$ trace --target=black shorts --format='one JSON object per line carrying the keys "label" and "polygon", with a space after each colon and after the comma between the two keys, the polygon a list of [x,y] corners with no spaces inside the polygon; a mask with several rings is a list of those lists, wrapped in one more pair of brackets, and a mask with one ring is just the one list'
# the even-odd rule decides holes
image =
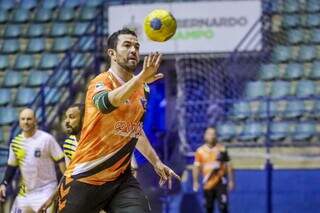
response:
{"label": "black shorts", "polygon": [[139,213],[152,212],[147,198],[140,187],[139,183],[132,175],[131,171],[129,169],[115,181],[106,183],[98,186],[84,183],[76,180],[71,180],[64,177],[59,188],[59,206],[58,213],[97,213],[101,210],[105,210],[109,213]]}
{"label": "black shorts", "polygon": [[222,183],[222,181],[220,181],[213,189],[209,190],[204,190],[205,201],[205,206],[207,210],[207,212],[213,212],[214,206],[215,201],[217,200],[220,213],[228,213],[228,194],[227,183]]}

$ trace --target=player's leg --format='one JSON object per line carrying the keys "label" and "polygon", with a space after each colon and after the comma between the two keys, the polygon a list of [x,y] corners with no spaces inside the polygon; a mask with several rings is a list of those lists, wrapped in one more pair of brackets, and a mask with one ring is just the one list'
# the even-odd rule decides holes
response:
{"label": "player's leg", "polygon": [[151,212],[151,208],[148,200],[146,196],[140,187],[140,186],[137,180],[130,174],[121,184],[119,188],[117,190],[114,196],[109,204],[107,208],[107,212],[110,213],[130,213],[135,212],[144,213]]}
{"label": "player's leg", "polygon": [[228,194],[226,181],[222,181],[217,185],[216,190],[217,196],[218,206],[221,213],[228,213]]}
{"label": "player's leg", "polygon": [[10,213],[34,213],[34,212],[31,207],[32,206],[27,206],[25,202],[25,198],[17,197],[14,202],[11,209]]}
{"label": "player's leg", "polygon": [[22,207],[20,208],[16,207],[11,209],[11,213],[37,213],[33,211],[31,207]]}
{"label": "player's leg", "polygon": [[211,190],[204,190],[205,204],[205,208],[207,213],[213,213],[214,211],[214,206],[215,194],[215,190],[213,189]]}
{"label": "player's leg", "polygon": [[10,213],[12,213],[16,212],[17,208],[18,208],[17,205],[17,199],[15,199],[13,203],[11,208]]}
{"label": "player's leg", "polygon": [[66,180],[65,177],[59,187],[58,194],[58,213],[98,213],[99,209],[96,208],[98,200],[99,195],[97,194],[99,190],[98,190],[97,186],[91,185],[67,178]]}
{"label": "player's leg", "polygon": [[[31,193],[30,192],[30,196],[31,202],[30,200],[30,205],[34,211],[34,212],[38,212],[43,204],[56,192],[57,183],[53,183],[43,187],[42,188]],[[46,211],[46,213],[52,213],[54,209],[54,205],[52,204]]]}

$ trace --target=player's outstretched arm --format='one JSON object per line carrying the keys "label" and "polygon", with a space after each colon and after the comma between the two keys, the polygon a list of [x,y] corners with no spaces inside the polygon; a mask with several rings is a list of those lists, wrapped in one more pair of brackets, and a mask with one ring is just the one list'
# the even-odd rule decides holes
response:
{"label": "player's outstretched arm", "polygon": [[144,58],[143,68],[141,72],[136,76],[135,76],[127,82],[121,86],[113,90],[108,93],[108,99],[111,104],[115,107],[117,107],[124,103],[142,84],[147,83],[151,83],[163,77],[163,74],[158,72],[161,61],[161,59],[162,55],[158,53],[152,53],[150,54]]}
{"label": "player's outstretched arm", "polygon": [[192,170],[193,184],[193,189],[196,193],[198,191],[200,186],[199,185],[199,180],[200,166],[196,164],[195,163]]}
{"label": "player's outstretched arm", "polygon": [[228,189],[229,191],[233,191],[235,187],[235,180],[233,168],[230,162],[228,162],[227,165],[228,182]]}
{"label": "player's outstretched arm", "polygon": [[153,166],[157,174],[159,175],[160,179],[159,183],[160,185],[161,186],[167,182],[170,190],[172,186],[172,179],[173,177],[179,179],[177,180],[181,180],[181,178],[170,168],[164,164],[162,162],[151,145],[144,132],[143,133],[139,138],[136,147]]}

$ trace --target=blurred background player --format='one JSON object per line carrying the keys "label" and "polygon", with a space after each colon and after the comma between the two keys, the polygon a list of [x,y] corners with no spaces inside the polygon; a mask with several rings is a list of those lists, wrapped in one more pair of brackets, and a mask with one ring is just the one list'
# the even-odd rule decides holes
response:
{"label": "blurred background player", "polygon": [[[11,212],[17,212],[26,213],[37,212],[43,203],[50,197],[57,187],[57,183],[55,167],[54,163],[58,163],[59,169],[63,173],[65,169],[64,156],[60,147],[52,135],[37,129],[37,122],[34,113],[32,109],[27,108],[22,110],[19,116],[19,123],[22,133],[16,136],[12,141],[10,145],[8,164],[6,170],[4,178],[0,186],[0,198],[2,202],[5,200],[6,196],[7,187],[13,180],[16,170],[19,169],[21,174],[20,181],[19,192],[13,205]],[[47,212],[51,212],[50,208]]]}
{"label": "blurred background player", "polygon": [[68,165],[70,161],[71,160],[77,146],[77,144],[80,138],[81,131],[83,119],[84,111],[84,106],[81,104],[76,104],[72,105],[66,110],[65,115],[64,126],[65,132],[68,136],[68,138],[64,141],[63,148],[63,149],[65,156],[66,165]]}
{"label": "blurred background player", "polygon": [[101,209],[105,209],[109,212],[150,212],[149,203],[135,178],[133,177],[130,166],[132,154],[137,144],[137,149],[148,159],[161,179],[159,183],[163,184],[168,180],[170,186],[172,176],[179,178],[172,170],[162,163],[143,132],[141,120],[145,111],[147,96],[149,91],[147,83],[151,83],[163,77],[158,71],[161,59],[161,55],[157,53],[145,57],[142,71],[136,77],[133,73],[139,62],[139,42],[135,33],[127,29],[123,29],[112,34],[108,39],[106,51],[111,60],[111,65],[108,71],[100,74],[90,82],[86,97],[84,122],[79,143],[74,156],[67,169],[64,180],[59,188],[59,212],[97,212]]}
{"label": "blurred background player", "polygon": [[193,187],[194,191],[199,191],[199,174],[201,169],[203,177],[203,184],[205,200],[205,207],[207,213],[212,213],[214,210],[214,205],[216,199],[218,202],[219,209],[221,213],[228,213],[228,190],[231,191],[234,187],[234,181],[233,170],[231,164],[229,163],[230,159],[227,151],[225,147],[217,142],[216,132],[215,128],[210,127],[205,130],[204,138],[205,144],[200,147],[196,150],[195,156],[193,176]]}
{"label": "blurred background player", "polygon": [[[70,161],[71,160],[77,146],[80,137],[83,119],[84,110],[84,106],[81,104],[74,104],[67,108],[65,115],[62,126],[63,126],[64,131],[68,136],[65,140],[63,144],[64,159],[65,159],[66,166],[68,166]],[[41,207],[39,212],[45,212],[54,202],[58,196],[55,192]]]}
{"label": "blurred background player", "polygon": [[[67,108],[67,109],[65,113],[65,118],[63,122],[63,128],[65,132],[68,136],[65,140],[63,144],[63,149],[65,156],[65,160],[66,166],[68,166],[70,161],[72,158],[76,149],[78,142],[80,138],[83,119],[84,112],[84,108],[83,104],[74,104]],[[137,177],[137,172],[138,166],[135,159],[133,154],[131,163],[132,171],[135,177]],[[54,202],[55,198],[56,200],[56,195],[54,195],[41,207],[42,211],[42,212],[52,205],[51,204]]]}

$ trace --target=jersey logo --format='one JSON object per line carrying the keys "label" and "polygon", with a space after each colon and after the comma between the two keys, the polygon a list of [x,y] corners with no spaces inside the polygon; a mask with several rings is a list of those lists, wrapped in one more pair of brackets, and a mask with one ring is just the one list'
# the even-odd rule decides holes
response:
{"label": "jersey logo", "polygon": [[99,92],[104,90],[105,88],[104,84],[102,83],[104,82],[98,82],[97,84],[96,82],[95,88],[95,92]]}
{"label": "jersey logo", "polygon": [[41,150],[40,149],[36,149],[34,153],[34,157],[39,158],[41,157]]}
{"label": "jersey logo", "polygon": [[145,83],[144,88],[145,92],[150,93],[150,87],[146,84]]}
{"label": "jersey logo", "polygon": [[114,129],[113,133],[116,135],[122,136],[124,137],[139,138],[140,135],[142,135],[143,124],[139,122],[131,122],[121,121],[117,121],[114,127]]}

